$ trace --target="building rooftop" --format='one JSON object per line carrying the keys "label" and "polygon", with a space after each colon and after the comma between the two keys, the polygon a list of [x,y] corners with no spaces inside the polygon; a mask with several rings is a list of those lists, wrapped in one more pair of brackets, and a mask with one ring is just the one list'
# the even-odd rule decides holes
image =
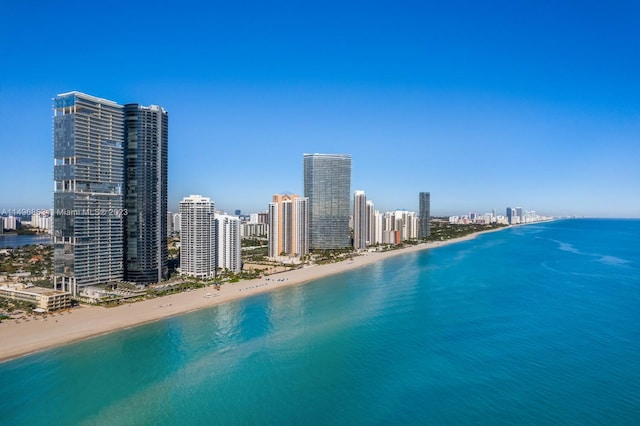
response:
{"label": "building rooftop", "polygon": [[11,283],[6,283],[2,285],[1,284],[0,288],[9,290],[25,292],[46,296],[52,296],[60,294],[64,294],[68,292],[40,287],[35,286],[31,284]]}

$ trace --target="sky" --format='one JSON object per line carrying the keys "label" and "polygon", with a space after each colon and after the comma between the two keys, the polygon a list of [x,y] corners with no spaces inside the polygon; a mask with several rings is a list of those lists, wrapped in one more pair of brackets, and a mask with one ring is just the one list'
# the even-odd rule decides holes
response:
{"label": "sky", "polygon": [[418,192],[430,191],[432,215],[479,213],[519,206],[542,214],[608,217],[640,217],[640,1],[316,1],[135,2],[115,0],[108,3],[23,1],[3,2],[0,25],[0,214],[3,209],[51,208],[53,196],[52,97],[74,90],[119,102],[162,105],[169,113],[169,210],[176,211],[179,199],[197,193],[214,199],[217,209],[247,213],[265,210],[274,193],[303,193],[303,153],[336,153],[352,155],[352,191],[363,190],[381,212],[402,208],[418,211]]}

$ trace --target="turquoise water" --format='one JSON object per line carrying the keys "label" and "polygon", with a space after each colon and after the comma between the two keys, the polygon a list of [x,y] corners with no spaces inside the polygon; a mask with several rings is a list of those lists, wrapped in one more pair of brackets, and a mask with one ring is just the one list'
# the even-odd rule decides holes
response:
{"label": "turquoise water", "polygon": [[480,236],[476,240],[389,259],[381,263],[304,285],[285,289],[101,337],[0,364],[0,380],[4,392],[0,402],[0,424],[40,424],[488,424],[493,425],[556,424],[640,425],[640,220],[568,220],[515,228]]}

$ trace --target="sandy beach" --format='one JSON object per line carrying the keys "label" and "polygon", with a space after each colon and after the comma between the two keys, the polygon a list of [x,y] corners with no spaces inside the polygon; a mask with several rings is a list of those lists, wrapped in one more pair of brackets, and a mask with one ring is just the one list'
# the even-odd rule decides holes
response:
{"label": "sandy beach", "polygon": [[441,242],[432,242],[386,252],[366,253],[341,262],[323,265],[316,265],[272,275],[259,279],[242,281],[232,284],[224,284],[219,291],[209,287],[110,308],[91,306],[82,306],[75,308],[69,312],[49,314],[46,319],[36,319],[32,318],[28,321],[5,320],[0,326],[0,362],[28,354],[111,332],[217,305],[238,299],[288,286],[301,284],[378,262],[391,257],[470,240],[483,233],[499,231],[507,228],[500,228]]}

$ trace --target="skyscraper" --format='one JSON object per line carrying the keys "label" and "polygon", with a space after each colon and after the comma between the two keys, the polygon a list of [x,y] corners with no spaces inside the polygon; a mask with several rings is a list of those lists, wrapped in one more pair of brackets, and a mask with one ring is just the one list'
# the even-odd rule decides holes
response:
{"label": "skyscraper", "polygon": [[242,271],[241,252],[240,227],[240,219],[236,216],[215,213],[216,251],[217,258],[216,267],[230,271],[234,273],[238,273]]}
{"label": "skyscraper", "polygon": [[173,213],[168,211],[167,212],[167,221],[166,225],[167,231],[167,236],[169,237],[173,235],[174,233]]}
{"label": "skyscraper", "polygon": [[368,200],[367,203],[367,207],[369,218],[369,224],[370,226],[368,238],[368,244],[370,245],[381,244],[383,241],[383,224],[384,226],[383,216],[380,211],[376,210],[372,201]]}
{"label": "skyscraper", "polygon": [[525,219],[524,212],[522,207],[516,207],[513,216],[517,217],[517,223],[524,223]]}
{"label": "skyscraper", "polygon": [[419,192],[419,239],[427,239],[430,235],[430,192]]}
{"label": "skyscraper", "polygon": [[123,107],[114,102],[74,91],[58,95],[53,100],[54,122],[54,228],[53,236],[54,250],[54,287],[76,295],[81,288],[92,285],[117,283],[123,279],[123,144],[124,140]]}
{"label": "skyscraper", "polygon": [[367,201],[365,192],[357,189],[354,193],[353,222],[353,228],[354,232],[353,247],[357,250],[366,248],[367,244],[367,237],[369,222],[367,212]]}
{"label": "skyscraper", "polygon": [[159,282],[167,278],[167,161],[168,139],[168,114],[163,108],[154,105],[147,107],[136,104],[126,104],[124,108],[125,137],[124,142],[125,166],[125,193],[124,204],[127,213],[124,217],[125,241],[124,249],[125,263],[125,280],[147,284]]}
{"label": "skyscraper", "polygon": [[514,211],[511,207],[507,207],[506,209],[506,213],[508,224],[513,224],[513,217]]}
{"label": "skyscraper", "polygon": [[309,213],[310,249],[335,249],[350,247],[349,225],[350,199],[351,155],[329,154],[304,154],[304,194],[309,200]]}
{"label": "skyscraper", "polygon": [[180,262],[181,274],[207,279],[215,277],[217,259],[216,258],[216,235],[214,211],[214,203],[208,198],[197,195],[191,195],[182,199],[179,206],[181,221],[181,239]]}
{"label": "skyscraper", "polygon": [[173,222],[173,232],[179,234],[181,231],[181,217],[180,213],[174,213],[172,218]]}
{"label": "skyscraper", "polygon": [[272,199],[273,200],[269,205],[269,257],[275,257],[283,253],[290,256],[302,256],[308,254],[309,249],[308,242],[309,237],[308,216],[308,199],[295,194],[289,195],[283,195],[275,194]]}

